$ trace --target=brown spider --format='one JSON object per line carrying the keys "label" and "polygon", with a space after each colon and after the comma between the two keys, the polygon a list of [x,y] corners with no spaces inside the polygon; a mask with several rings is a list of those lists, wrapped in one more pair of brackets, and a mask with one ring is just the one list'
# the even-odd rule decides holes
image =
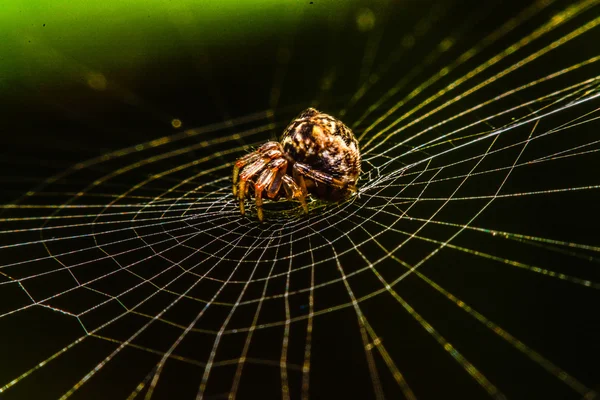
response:
{"label": "brown spider", "polygon": [[305,200],[309,194],[321,200],[340,201],[356,191],[356,185],[361,169],[361,158],[357,141],[350,129],[336,118],[320,112],[313,108],[308,108],[289,124],[283,134],[280,142],[270,141],[260,146],[257,150],[238,159],[233,168],[233,195],[239,199],[240,212],[244,216],[244,200],[252,186],[259,221],[263,221],[263,193],[266,189],[266,195],[269,199],[276,200],[282,197],[299,200],[305,213],[309,211]]}

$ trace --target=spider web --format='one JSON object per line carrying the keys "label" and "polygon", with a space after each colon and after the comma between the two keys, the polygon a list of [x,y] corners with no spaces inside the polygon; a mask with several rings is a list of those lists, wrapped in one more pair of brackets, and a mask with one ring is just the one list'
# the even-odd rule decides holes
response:
{"label": "spider web", "polygon": [[[540,2],[507,17],[482,37],[472,37],[469,24],[492,13],[492,7],[476,9],[444,36],[437,34],[419,62],[400,76],[394,70],[435,25],[452,17],[450,5],[423,14],[389,52],[383,45],[387,24],[370,32],[361,60],[359,89],[332,102],[323,101],[323,111],[339,116],[360,138],[364,162],[358,195],[338,205],[313,201],[306,217],[294,202],[265,203],[265,223],[257,223],[254,206],[248,203],[247,218],[242,218],[230,191],[232,162],[277,134],[304,105],[278,105],[285,92],[286,56],[279,67],[269,109],[161,137],[77,163],[2,207],[0,240],[0,325],[5,347],[0,375],[0,393],[7,398],[377,398],[438,398],[443,395],[465,398],[597,398],[598,335],[599,246],[597,230],[600,76],[598,70],[600,55],[587,55],[598,39],[598,1]],[[329,90],[324,84],[311,104],[319,107]]]}

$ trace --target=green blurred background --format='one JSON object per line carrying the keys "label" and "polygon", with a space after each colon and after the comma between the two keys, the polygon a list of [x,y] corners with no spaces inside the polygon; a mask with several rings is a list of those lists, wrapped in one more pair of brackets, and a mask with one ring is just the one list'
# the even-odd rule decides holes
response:
{"label": "green blurred background", "polygon": [[347,12],[355,7],[357,1],[347,0],[288,1],[270,0],[242,1],[230,0],[208,1],[172,0],[80,2],[65,0],[35,0],[29,1],[3,1],[0,13],[0,30],[1,82],[5,86],[18,79],[33,85],[50,80],[84,81],[96,79],[95,84],[101,86],[100,78],[94,75],[139,68],[158,59],[179,58],[182,54],[193,55],[209,49],[250,45],[267,38],[284,35],[302,21],[313,23],[317,20],[335,19],[344,20]]}

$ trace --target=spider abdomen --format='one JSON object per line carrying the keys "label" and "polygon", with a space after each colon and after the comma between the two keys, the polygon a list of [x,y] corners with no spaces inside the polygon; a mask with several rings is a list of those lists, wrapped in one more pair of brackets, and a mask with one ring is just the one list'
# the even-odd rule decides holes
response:
{"label": "spider abdomen", "polygon": [[307,191],[319,199],[334,201],[347,197],[354,189],[360,173],[361,159],[357,141],[350,129],[340,121],[326,114],[320,113],[316,109],[309,108],[290,124],[284,133],[281,140],[287,159],[291,161],[288,167],[288,174],[292,174],[295,163],[301,163],[315,171],[324,173],[344,182],[343,187],[332,186],[306,176],[305,177]]}

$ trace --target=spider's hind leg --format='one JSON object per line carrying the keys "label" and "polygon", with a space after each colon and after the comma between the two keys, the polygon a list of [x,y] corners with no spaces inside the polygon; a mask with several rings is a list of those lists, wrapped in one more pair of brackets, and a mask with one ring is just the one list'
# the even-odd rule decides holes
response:
{"label": "spider's hind leg", "polygon": [[316,183],[320,183],[336,189],[340,195],[344,196],[344,193],[352,192],[356,193],[357,191],[356,182],[334,177],[333,175],[316,170],[305,164],[298,162],[294,164],[293,171],[294,179],[302,183],[300,184],[305,185],[304,177],[310,178],[312,180]]}
{"label": "spider's hind leg", "polygon": [[296,182],[288,175],[284,175],[282,178],[283,183],[282,185],[286,193],[286,197],[289,199],[298,198],[302,206],[305,213],[308,214],[308,207],[306,201],[306,196]]}

